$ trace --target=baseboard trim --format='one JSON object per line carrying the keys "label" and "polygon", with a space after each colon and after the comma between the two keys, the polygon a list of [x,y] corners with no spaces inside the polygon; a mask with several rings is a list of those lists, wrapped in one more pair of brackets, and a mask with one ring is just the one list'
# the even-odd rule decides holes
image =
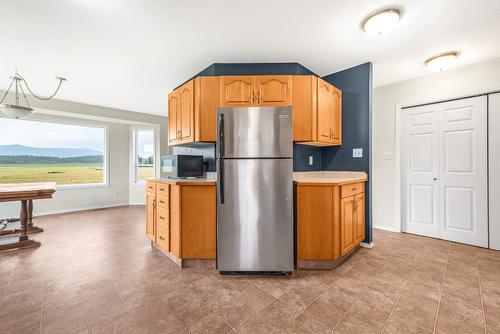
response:
{"label": "baseboard trim", "polygon": [[84,211],[103,209],[109,208],[122,207],[131,206],[127,203],[117,203],[119,204],[105,205],[91,206],[87,207],[77,208],[66,210],[54,211],[38,214],[33,217],[43,217],[55,215],[60,214],[77,212]]}
{"label": "baseboard trim", "polygon": [[373,241],[369,243],[362,242],[360,243],[360,247],[372,249],[370,248],[373,248],[375,245]]}
{"label": "baseboard trim", "polygon": [[372,227],[375,229],[378,229],[386,231],[400,233],[401,231],[401,230],[395,227],[385,226],[381,225],[377,225]]}

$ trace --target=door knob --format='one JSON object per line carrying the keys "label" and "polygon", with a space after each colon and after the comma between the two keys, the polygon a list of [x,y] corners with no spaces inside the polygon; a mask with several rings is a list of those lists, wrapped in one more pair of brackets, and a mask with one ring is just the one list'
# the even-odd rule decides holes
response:
{"label": "door knob", "polygon": [[437,178],[433,178],[434,181],[437,181],[439,179]]}

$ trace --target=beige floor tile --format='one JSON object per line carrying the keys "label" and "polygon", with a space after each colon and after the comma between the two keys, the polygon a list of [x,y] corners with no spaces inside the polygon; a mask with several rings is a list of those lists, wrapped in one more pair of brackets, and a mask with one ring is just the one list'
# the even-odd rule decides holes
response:
{"label": "beige floor tile", "polygon": [[419,327],[414,323],[410,321],[403,317],[391,316],[383,332],[385,334],[429,334],[433,331],[429,331],[422,329],[424,328]]}
{"label": "beige floor tile", "polygon": [[437,320],[436,333],[464,333],[462,334],[484,333],[484,327],[482,311],[470,308],[458,307],[442,303],[440,306]]}
{"label": "beige floor tile", "polygon": [[277,333],[281,331],[280,327],[277,326],[267,319],[261,314],[256,314],[248,320],[236,328],[235,332],[242,334],[272,334]]}
{"label": "beige floor tile", "polygon": [[279,327],[284,328],[296,318],[303,310],[293,305],[287,304],[279,300],[275,300],[275,301],[261,311],[260,312],[261,315]]}
{"label": "beige floor tile", "polygon": [[284,331],[291,334],[309,334],[307,333],[316,334],[328,334],[330,330],[326,327],[322,325],[314,320],[302,314],[298,317],[290,324],[286,327]]}

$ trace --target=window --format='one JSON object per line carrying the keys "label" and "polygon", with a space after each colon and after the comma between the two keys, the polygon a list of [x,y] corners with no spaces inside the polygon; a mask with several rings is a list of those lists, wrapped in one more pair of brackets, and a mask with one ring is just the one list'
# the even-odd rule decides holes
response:
{"label": "window", "polygon": [[152,178],[155,177],[155,134],[153,129],[138,129],[134,131],[135,145],[134,144],[135,152],[134,154],[135,158],[135,182],[141,182],[148,178]]}
{"label": "window", "polygon": [[106,140],[106,129],[102,127],[75,125],[28,120],[0,118],[0,183],[55,182],[59,185],[106,184],[105,160]]}

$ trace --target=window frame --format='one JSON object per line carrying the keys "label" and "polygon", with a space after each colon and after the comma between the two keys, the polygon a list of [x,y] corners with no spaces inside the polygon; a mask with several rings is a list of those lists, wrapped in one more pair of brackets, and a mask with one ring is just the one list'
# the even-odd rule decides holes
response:
{"label": "window frame", "polygon": [[[40,119],[34,118],[32,119],[19,119],[23,121],[38,122],[57,124],[62,125],[76,126],[92,128],[99,128],[104,130],[104,142],[103,163],[103,182],[99,183],[89,183],[67,184],[55,184],[58,190],[76,189],[91,188],[109,188],[109,140],[108,135],[109,137],[108,125],[104,124],[97,124],[82,122],[64,120],[56,119]],[[0,116],[0,118],[10,118]]]}
{"label": "window frame", "polygon": [[131,178],[131,185],[143,185],[147,182],[144,180],[139,180],[137,170],[138,166],[137,161],[137,148],[138,146],[137,142],[138,138],[137,133],[141,131],[153,131],[153,156],[154,160],[153,167],[153,178],[156,178],[157,172],[157,161],[158,163],[157,154],[157,131],[156,127],[152,126],[131,126],[132,138],[132,144],[131,165],[132,169]]}

